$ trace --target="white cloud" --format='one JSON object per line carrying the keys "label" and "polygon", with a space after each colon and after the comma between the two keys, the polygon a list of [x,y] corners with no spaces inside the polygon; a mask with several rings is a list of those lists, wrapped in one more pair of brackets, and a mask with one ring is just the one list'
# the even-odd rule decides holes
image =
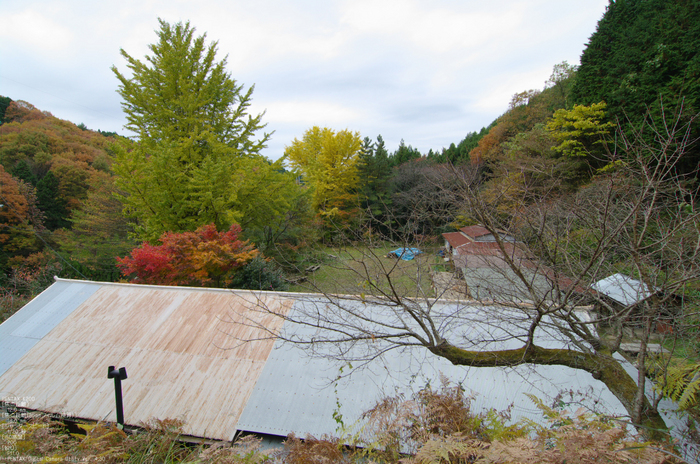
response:
{"label": "white cloud", "polygon": [[73,31],[55,20],[51,12],[52,8],[46,9],[40,9],[31,7],[3,17],[3,26],[0,30],[0,40],[6,43],[11,43],[26,50],[26,53],[39,54],[46,58],[57,58],[56,54],[64,55],[76,45]]}
{"label": "white cloud", "polygon": [[287,100],[289,101],[274,101],[266,103],[255,104],[252,108],[252,113],[260,113],[256,109],[264,106],[266,109],[265,120],[272,125],[283,123],[290,123],[310,127],[315,125],[320,126],[337,127],[354,124],[363,118],[363,112],[350,106],[321,100],[313,101]]}
{"label": "white cloud", "polygon": [[528,90],[543,90],[546,79],[550,77],[553,65],[546,67],[541,67],[523,72],[495,76],[490,85],[487,92],[482,93],[471,103],[472,107],[485,112],[496,112],[505,113],[514,94]]}
{"label": "white cloud", "polygon": [[495,41],[500,42],[504,41],[504,34],[515,29],[522,20],[521,7],[512,8],[506,11],[480,6],[473,2],[451,3],[449,8],[442,2],[432,2],[380,0],[352,0],[343,4],[344,8],[343,22],[353,28],[357,34],[370,34],[387,37],[399,42],[408,43],[419,50],[440,55],[487,46]]}
{"label": "white cloud", "polygon": [[305,6],[303,2],[263,1],[259,2],[199,2],[196,9],[189,18],[200,32],[207,31],[209,39],[219,40],[219,48],[223,53],[229,55],[228,60],[232,68],[246,70],[262,69],[279,61],[321,61],[336,58],[341,54],[346,40],[342,32],[337,27],[331,11],[321,7],[321,3],[317,8]]}
{"label": "white cloud", "polygon": [[5,29],[0,29],[0,94],[26,100],[60,117],[105,130],[121,130],[122,115],[111,65],[126,73],[126,65],[119,55],[120,47],[139,60],[148,53],[148,44],[155,42],[158,16],[171,23],[189,20],[199,33],[219,42],[219,59],[228,55],[228,67],[235,79],[247,86],[256,84],[251,113],[266,110],[267,131],[275,131],[268,153],[272,158],[281,155],[282,147],[313,125],[361,131],[372,138],[381,133],[389,145],[403,139],[424,152],[459,142],[469,131],[478,130],[506,110],[512,94],[532,88],[542,88],[554,64],[567,60],[574,65],[609,0],[491,0],[329,0],[321,3],[315,0],[271,0],[247,1],[123,0],[119,2],[87,2],[83,0],[26,0],[0,2]]}

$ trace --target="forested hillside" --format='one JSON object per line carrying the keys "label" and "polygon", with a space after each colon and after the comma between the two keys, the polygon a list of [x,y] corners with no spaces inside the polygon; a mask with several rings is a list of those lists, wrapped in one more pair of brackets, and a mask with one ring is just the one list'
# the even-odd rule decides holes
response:
{"label": "forested hillside", "polygon": [[[330,243],[345,231],[368,227],[372,234],[390,238],[438,237],[440,233],[475,221],[463,207],[438,192],[444,190],[438,168],[445,163],[470,165],[478,170],[480,188],[491,198],[499,197],[498,211],[506,214],[544,191],[574,192],[607,168],[604,152],[618,149],[614,128],[622,126],[625,134],[644,125],[645,117],[688,123],[690,141],[700,133],[694,118],[700,101],[700,63],[697,56],[699,7],[691,1],[641,2],[623,0],[611,3],[583,54],[581,65],[557,64],[543,89],[530,89],[514,95],[506,112],[486,128],[465,130],[466,136],[447,147],[422,153],[402,141],[397,148],[386,147],[381,135],[371,138],[355,133],[315,127],[289,143],[285,156],[275,163],[258,154],[268,138],[262,115],[247,114],[253,92],[234,80],[226,69],[226,60],[217,61],[216,44],[206,44],[204,36],[197,37],[189,24],[163,24],[149,65],[123,51],[134,76],[127,78],[115,68],[130,130],[137,134],[133,141],[62,121],[24,101],[1,100],[0,155],[3,180],[3,253],[0,257],[4,288],[24,292],[25,281],[45,267],[66,276],[112,280],[120,277],[116,262],[144,240],[157,245],[162,234],[192,232],[211,223],[221,232],[238,223],[242,239],[250,240],[271,272],[282,269],[291,274],[316,243]],[[692,184],[700,158],[697,146],[688,144],[678,168]],[[153,90],[163,84],[166,92]]]}
{"label": "forested hillside", "polygon": [[57,118],[36,108],[28,102],[7,100],[0,131],[1,221],[0,233],[3,303],[5,312],[50,283],[54,274],[83,278],[114,279],[118,277],[114,256],[127,252],[133,245],[127,235],[130,227],[121,213],[122,205],[113,197],[114,187],[113,163],[115,135],[108,136]]}
{"label": "forested hillside", "polygon": [[[458,365],[496,367],[532,363],[578,368],[605,383],[627,409],[631,421],[655,439],[666,429],[656,404],[644,397],[644,376],[656,374],[661,390],[697,413],[700,287],[700,120],[700,3],[686,0],[612,0],[578,63],[558,63],[541,89],[525,89],[514,95],[504,113],[485,128],[464,128],[465,137],[424,154],[402,140],[398,147],[387,147],[381,135],[314,126],[288,142],[283,156],[274,162],[260,153],[270,138],[263,114],[250,114],[254,88],[235,81],[217,47],[188,23],[169,24],[162,19],[149,55],[135,58],[122,49],[128,70],[113,68],[132,139],[104,133],[58,119],[24,101],[0,100],[0,300],[4,318],[48,285],[52,276],[170,285],[188,285],[277,290],[307,277],[304,273],[337,258],[328,248],[342,245],[365,252],[381,265],[351,268],[365,296],[381,297],[398,315],[376,335],[348,322],[362,317],[333,320],[314,314],[316,327],[343,327],[341,338],[357,329],[350,341],[382,339],[422,346]],[[513,337],[523,347],[484,353],[452,344],[425,293],[426,311],[393,284],[383,256],[374,253],[379,243],[405,246],[441,245],[441,234],[479,223],[493,235],[512,277],[528,296],[510,305],[522,313],[527,330]],[[617,274],[636,280],[648,295],[642,304],[620,308],[590,291],[595,282]],[[676,365],[678,357],[646,359],[646,348],[660,326],[688,360]],[[634,380],[613,357],[625,337],[640,345],[639,378]],[[571,349],[551,349],[535,345],[534,332],[552,329],[570,341]],[[582,306],[599,308],[593,323],[574,310]],[[549,284],[544,292],[536,285],[536,274]],[[504,295],[490,295],[489,305]]]}

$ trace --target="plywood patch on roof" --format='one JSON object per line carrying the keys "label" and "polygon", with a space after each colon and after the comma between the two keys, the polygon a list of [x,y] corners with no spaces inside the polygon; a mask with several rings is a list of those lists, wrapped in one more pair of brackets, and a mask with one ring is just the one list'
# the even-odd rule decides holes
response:
{"label": "plywood patch on roof", "polygon": [[[239,294],[227,291],[148,287],[132,285],[104,285],[41,340],[0,378],[0,393],[4,396],[29,397],[33,399],[27,407],[97,420],[104,419],[114,420],[114,394],[112,382],[107,379],[107,366],[126,366],[129,378],[123,382],[126,423],[134,424],[154,418],[177,418],[186,421],[185,434],[230,440],[234,435],[238,419],[275,342],[267,336],[266,330],[277,332],[284,321],[270,312],[286,313],[293,301],[276,295],[253,296],[247,292]],[[251,311],[251,306],[265,306],[265,311]],[[261,340],[242,343],[237,340]]]}

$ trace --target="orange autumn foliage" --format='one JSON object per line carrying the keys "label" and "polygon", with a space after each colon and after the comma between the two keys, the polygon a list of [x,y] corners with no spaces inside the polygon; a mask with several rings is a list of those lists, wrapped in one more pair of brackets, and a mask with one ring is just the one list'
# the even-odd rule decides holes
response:
{"label": "orange autumn foliage", "polygon": [[167,232],[160,237],[161,246],[144,243],[124,258],[117,258],[119,268],[125,276],[134,275],[134,281],[143,284],[227,287],[231,282],[235,271],[256,256],[258,252],[252,244],[238,239],[241,229],[236,223],[226,232],[218,232],[213,224],[200,227],[196,231],[179,233]]}
{"label": "orange autumn foliage", "polygon": [[13,177],[0,165],[0,244],[4,252],[9,256],[19,255],[26,256],[38,250],[38,245],[35,235],[35,231],[43,231],[42,215],[36,204],[36,196],[32,187]]}

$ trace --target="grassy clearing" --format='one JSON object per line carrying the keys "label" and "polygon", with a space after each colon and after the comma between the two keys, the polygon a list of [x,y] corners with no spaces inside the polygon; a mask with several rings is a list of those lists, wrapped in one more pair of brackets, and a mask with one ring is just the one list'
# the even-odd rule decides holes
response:
{"label": "grassy clearing", "polygon": [[671,337],[665,337],[662,342],[662,346],[673,353],[674,357],[681,359],[690,363],[700,363],[700,340],[696,337],[683,338],[679,337],[675,338]]}
{"label": "grassy clearing", "polygon": [[290,290],[296,292],[304,292],[346,294],[378,294],[377,289],[388,293],[394,291],[399,295],[415,297],[426,296],[434,296],[430,274],[433,269],[444,264],[441,258],[435,254],[439,246],[421,247],[422,253],[412,260],[407,261],[386,257],[389,252],[396,249],[397,245],[386,244],[376,247],[361,246],[341,249],[329,248],[323,250],[324,259],[317,270],[306,275],[307,281],[291,286]]}

